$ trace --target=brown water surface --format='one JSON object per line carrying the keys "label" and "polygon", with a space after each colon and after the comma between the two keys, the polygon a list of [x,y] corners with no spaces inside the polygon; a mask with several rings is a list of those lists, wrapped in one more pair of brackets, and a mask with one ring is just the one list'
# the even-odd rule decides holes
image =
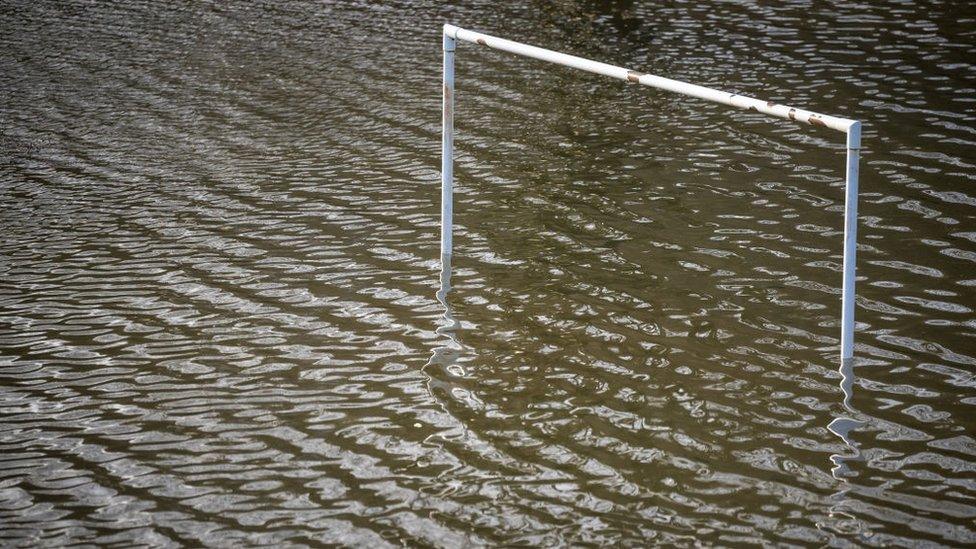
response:
{"label": "brown water surface", "polygon": [[[120,0],[94,3],[0,2],[0,545],[434,545],[495,544],[641,546],[651,544],[960,545],[976,543],[976,15],[964,2],[775,3],[481,2],[199,3]],[[457,50],[456,250],[450,275],[439,272],[440,26],[448,22],[624,66],[865,122],[861,185],[856,367],[841,374],[838,363],[844,136],[463,44]]]}

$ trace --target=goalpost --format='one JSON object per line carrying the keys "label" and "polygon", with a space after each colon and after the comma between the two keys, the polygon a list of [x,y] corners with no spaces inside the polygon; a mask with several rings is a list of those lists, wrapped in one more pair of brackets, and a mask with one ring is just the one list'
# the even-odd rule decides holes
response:
{"label": "goalpost", "polygon": [[457,40],[464,41],[511,53],[554,63],[638,84],[665,90],[701,99],[839,131],[846,134],[846,175],[841,322],[841,359],[846,362],[853,358],[857,213],[859,162],[861,123],[857,121],[836,117],[756,99],[657,76],[503,39],[445,24],[443,30],[443,108],[442,133],[441,258],[452,254],[453,204],[453,142],[454,56]]}

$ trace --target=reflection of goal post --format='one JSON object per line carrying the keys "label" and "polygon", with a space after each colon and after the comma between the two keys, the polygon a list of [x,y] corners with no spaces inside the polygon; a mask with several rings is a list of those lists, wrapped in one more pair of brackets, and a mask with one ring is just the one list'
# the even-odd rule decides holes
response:
{"label": "reflection of goal post", "polygon": [[454,55],[457,39],[520,55],[537,59],[710,101],[844,132],[847,137],[846,186],[844,216],[844,240],[843,257],[841,359],[848,360],[853,358],[854,303],[858,174],[861,126],[860,122],[826,115],[656,76],[519,43],[467,30],[451,25],[445,25],[443,31],[443,116],[442,161],[441,254],[445,256],[452,254],[453,198],[453,129]]}

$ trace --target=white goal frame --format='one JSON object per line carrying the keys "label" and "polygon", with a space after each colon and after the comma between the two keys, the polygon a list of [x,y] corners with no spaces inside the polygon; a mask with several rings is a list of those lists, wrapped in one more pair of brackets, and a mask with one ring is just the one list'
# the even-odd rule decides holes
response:
{"label": "white goal frame", "polygon": [[441,244],[442,261],[448,261],[452,251],[453,212],[454,86],[454,56],[458,40],[615,78],[640,85],[644,85],[714,102],[839,131],[846,134],[846,173],[841,320],[841,361],[853,359],[857,215],[859,163],[861,140],[861,125],[859,121],[835,117],[661,77],[495,37],[446,24],[443,29],[443,78]]}

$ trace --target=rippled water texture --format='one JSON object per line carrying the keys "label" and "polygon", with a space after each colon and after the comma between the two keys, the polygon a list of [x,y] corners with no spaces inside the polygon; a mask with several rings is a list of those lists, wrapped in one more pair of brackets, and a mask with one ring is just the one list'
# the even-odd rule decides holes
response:
{"label": "rippled water texture", "polygon": [[[976,543],[976,18],[965,2],[796,3],[766,7],[738,3],[464,2],[457,6],[416,3],[169,3],[128,1],[74,3],[0,2],[0,545],[430,545],[497,544],[639,546],[651,544],[960,545]],[[632,68],[865,122],[855,366],[841,373],[838,362],[844,142],[839,133],[676,96],[461,43],[457,53],[456,231],[452,273],[439,272],[440,27],[445,21]]]}

